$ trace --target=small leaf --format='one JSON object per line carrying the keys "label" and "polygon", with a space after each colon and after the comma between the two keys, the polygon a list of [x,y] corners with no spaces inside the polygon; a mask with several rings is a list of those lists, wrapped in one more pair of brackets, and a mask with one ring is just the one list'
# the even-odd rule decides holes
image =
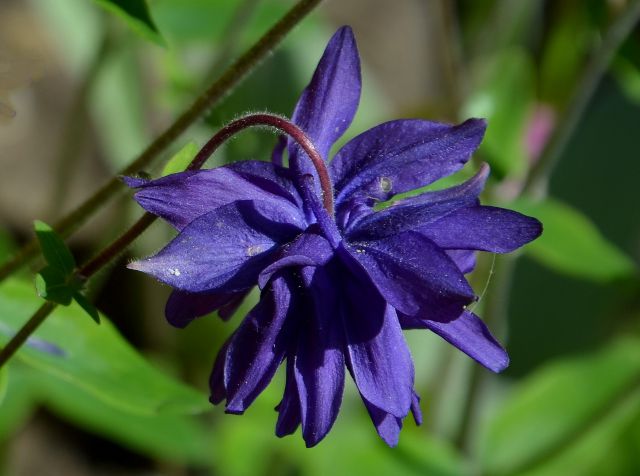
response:
{"label": "small leaf", "polygon": [[80,307],[98,324],[100,324],[100,318],[99,314],[97,310],[93,305],[79,290],[73,293],[73,298]]}
{"label": "small leaf", "polygon": [[485,472],[491,474],[590,474],[591,466],[607,458],[607,448],[616,442],[616,437],[640,416],[640,341],[636,338],[623,338],[595,354],[554,363],[540,370],[520,384],[507,401],[500,406],[499,414],[492,421],[483,442],[482,450]]}
{"label": "small leaf", "polygon": [[522,213],[536,217],[544,224],[544,231],[542,236],[524,248],[526,253],[554,270],[581,278],[602,282],[631,275],[636,271],[632,260],[605,238],[588,218],[577,210],[561,202],[552,199],[536,202],[526,199],[520,199],[508,206]]}
{"label": "small leaf", "polygon": [[67,281],[68,278],[62,274],[60,270],[51,266],[47,266],[37,274],[35,282],[38,295],[44,299],[63,305],[70,305],[75,290]]}
{"label": "small leaf", "polygon": [[161,46],[165,46],[166,44],[155,24],[152,18],[146,0],[93,0],[107,10],[115,14],[124,20],[134,32],[147,39]]}
{"label": "small leaf", "polygon": [[61,237],[48,225],[42,221],[36,220],[34,223],[34,229],[45,259],[48,264],[55,269],[59,270],[65,276],[73,272],[76,265],[75,260],[72,254]]}
{"label": "small leaf", "polygon": [[184,171],[196,155],[199,149],[195,142],[189,142],[174,155],[172,157],[167,163],[163,169],[161,176],[164,176]]}

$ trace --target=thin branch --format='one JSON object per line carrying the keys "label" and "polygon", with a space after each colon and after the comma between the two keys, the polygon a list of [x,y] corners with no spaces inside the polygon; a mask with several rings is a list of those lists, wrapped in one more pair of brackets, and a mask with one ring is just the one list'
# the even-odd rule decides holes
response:
{"label": "thin branch", "polygon": [[[243,55],[231,65],[221,77],[213,82],[209,88],[163,133],[143,151],[139,157],[126,167],[76,209],[53,225],[54,230],[63,237],[67,237],[74,233],[90,216],[125,188],[117,176],[134,174],[152,165],[166,149],[207,111],[216,104],[248,75],[282,40],[295,26],[319,4],[321,0],[301,0]],[[0,282],[40,253],[37,242],[34,238],[20,249],[14,257],[0,268]]]}

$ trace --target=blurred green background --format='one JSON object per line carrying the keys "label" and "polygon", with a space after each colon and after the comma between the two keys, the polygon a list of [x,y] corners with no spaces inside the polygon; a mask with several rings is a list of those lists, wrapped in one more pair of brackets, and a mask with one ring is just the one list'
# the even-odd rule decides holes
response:
{"label": "blurred green background", "polygon": [[[482,255],[471,281],[481,298],[476,310],[507,346],[512,364],[504,374],[494,376],[426,331],[408,332],[426,423],[420,428],[407,418],[398,448],[389,449],[379,440],[353,385],[349,384],[335,428],[317,448],[307,450],[299,434],[282,439],[274,437],[275,411],[284,383],[279,375],[244,417],[228,415],[207,403],[207,378],[218,348],[252,303],[248,302],[228,324],[208,315],[184,330],[171,329],[162,316],[168,288],[123,267],[127,260],[154,252],[173,235],[168,226],[157,222],[122,258],[90,282],[89,295],[104,316],[98,327],[78,307],[59,308],[0,374],[0,474],[13,475],[476,475],[640,475],[640,187],[640,29],[636,26],[617,43],[614,35],[640,16],[638,1],[612,0],[335,0],[320,4],[246,80],[169,148],[164,161],[185,147],[195,148],[227,121],[246,111],[267,110],[289,115],[333,31],[343,23],[353,26],[362,57],[364,91],[358,115],[343,141],[380,122],[405,116],[453,122],[472,116],[488,118],[488,133],[470,169],[446,182],[463,180],[481,160],[489,162],[493,172],[484,201],[517,209],[539,218],[545,224],[544,236],[511,258]],[[54,221],[72,209],[145,148],[217,77],[295,3],[290,0],[157,0],[143,1],[81,0],[2,0],[0,7],[0,263],[32,236],[32,219]],[[78,261],[84,261],[142,214],[127,194],[99,213],[68,242]],[[0,342],[5,342],[42,302],[35,292],[32,275],[43,265],[37,262],[0,285]],[[276,138],[262,132],[247,132],[227,145],[208,163],[212,166],[243,159],[268,159]],[[158,177],[162,165],[146,171]]]}

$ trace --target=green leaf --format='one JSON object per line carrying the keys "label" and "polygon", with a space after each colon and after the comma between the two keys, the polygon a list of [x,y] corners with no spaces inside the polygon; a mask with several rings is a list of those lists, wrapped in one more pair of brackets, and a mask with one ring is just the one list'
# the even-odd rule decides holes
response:
{"label": "green leaf", "polygon": [[535,98],[535,70],[533,61],[526,50],[519,48],[503,49],[494,57],[480,63],[484,70],[479,73],[481,83],[472,94],[465,108],[465,116],[484,117],[488,122],[486,134],[480,149],[495,171],[502,175],[522,175],[526,168],[527,160],[524,138]]}
{"label": "green leaf", "polygon": [[[30,366],[56,378],[63,380],[72,386],[87,393],[104,404],[132,413],[151,415],[200,412],[210,407],[206,396],[165,375],[145,361],[121,336],[109,321],[103,317],[101,327],[86,319],[84,311],[73,303],[70,307],[58,307],[37,330],[34,337],[58,348],[63,352],[53,353],[43,350],[41,346],[22,346],[16,357]],[[8,339],[40,305],[40,300],[33,293],[29,285],[15,280],[6,280],[0,287],[0,322],[7,331],[0,334],[0,346],[4,344]]]}
{"label": "green leaf", "polygon": [[93,0],[97,3],[109,11],[115,14],[124,20],[132,30],[144,38],[162,46],[166,45],[152,18],[146,0]]}
{"label": "green leaf", "polygon": [[37,383],[37,394],[44,402],[46,406],[69,421],[92,432],[96,432],[110,439],[120,442],[125,446],[163,460],[186,463],[204,463],[210,457],[211,451],[204,429],[193,416],[168,414],[146,415],[128,412],[124,409],[107,404],[103,401],[95,399],[91,393],[84,391],[65,381],[49,375],[38,374]]}
{"label": "green leaf", "polygon": [[70,304],[73,296],[76,291],[68,282],[67,276],[63,275],[61,271],[51,266],[47,266],[36,275],[35,282],[37,293],[42,298],[65,306]]}
{"label": "green leaf", "polygon": [[630,275],[636,271],[632,260],[605,238],[588,218],[575,209],[561,202],[552,199],[536,202],[526,199],[520,199],[508,206],[522,213],[536,217],[543,223],[544,229],[542,236],[525,247],[525,252],[552,269],[577,277],[602,282]]}
{"label": "green leaf", "polygon": [[164,176],[184,171],[188,166],[199,150],[198,146],[193,142],[189,142],[176,153],[172,157],[163,168],[161,176]]}
{"label": "green leaf", "polygon": [[501,406],[483,441],[482,455],[485,472],[492,474],[589,474],[590,467],[600,459],[606,459],[609,446],[615,444],[617,436],[640,415],[640,343],[638,339],[625,338],[592,355],[554,363],[542,369],[519,385],[509,400]]}
{"label": "green leaf", "polygon": [[3,402],[6,395],[8,382],[7,366],[3,366],[0,370],[0,406],[1,406]]}
{"label": "green leaf", "polygon": [[35,408],[35,404],[32,386],[24,374],[22,364],[11,362],[0,371],[5,373],[6,384],[4,397],[0,402],[0,442],[8,441],[16,430],[22,426],[33,412]]}
{"label": "green leaf", "polygon": [[34,223],[34,229],[45,259],[48,264],[53,268],[60,271],[65,276],[73,272],[76,265],[75,260],[72,254],[61,237],[48,225],[42,221],[36,220]]}
{"label": "green leaf", "polygon": [[73,298],[80,307],[98,324],[100,324],[100,318],[99,314],[97,310],[89,300],[79,291],[75,291],[73,294]]}

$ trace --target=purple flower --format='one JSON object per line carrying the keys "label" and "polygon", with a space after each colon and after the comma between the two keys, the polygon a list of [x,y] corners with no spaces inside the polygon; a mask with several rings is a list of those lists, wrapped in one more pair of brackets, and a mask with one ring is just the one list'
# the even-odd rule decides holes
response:
{"label": "purple flower", "polygon": [[[465,308],[476,298],[464,275],[473,269],[475,250],[506,254],[537,237],[542,231],[539,221],[508,210],[480,205],[478,197],[488,175],[487,165],[463,185],[406,198],[376,212],[374,204],[426,185],[461,169],[481,142],[486,122],[473,118],[457,126],[412,119],[387,122],[362,133],[339,150],[328,166],[335,198],[335,215],[322,206],[319,176],[304,152],[293,140],[281,140],[273,155],[273,162],[245,161],[209,170],[184,172],[152,181],[128,180],[138,190],[135,197],[142,207],[170,222],[180,234],[155,256],[130,264],[131,268],[145,272],[174,288],[165,311],[169,322],[181,328],[195,318],[217,310],[224,319],[231,315],[251,288],[258,284],[262,297],[220,350],[210,379],[212,403],[226,401],[226,412],[242,414],[271,380],[279,366],[286,361],[286,387],[278,407],[277,436],[293,433],[300,424],[306,445],[315,446],[331,429],[341,405],[346,371],[352,376],[379,435],[390,445],[396,445],[403,420],[411,411],[417,423],[421,422],[418,397],[414,390],[414,367],[401,329],[428,328],[492,371],[499,372],[508,365],[508,357],[479,318]],[[309,135],[323,159],[349,126],[358,106],[361,85],[359,58],[351,29],[343,26],[331,39],[312,79],[295,108],[292,121]],[[282,167],[282,153],[287,148],[290,168]]]}

